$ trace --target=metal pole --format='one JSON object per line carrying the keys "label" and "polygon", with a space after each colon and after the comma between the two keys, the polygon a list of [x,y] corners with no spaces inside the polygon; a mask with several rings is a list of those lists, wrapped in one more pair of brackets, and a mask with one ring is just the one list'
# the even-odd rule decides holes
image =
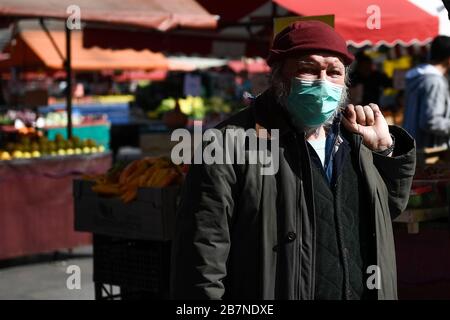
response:
{"label": "metal pole", "polygon": [[67,137],[68,139],[72,138],[72,78],[71,55],[71,31],[66,24],[65,28],[66,42],[66,56],[65,65],[67,86],[66,89],[66,105],[67,121],[68,119],[67,126]]}

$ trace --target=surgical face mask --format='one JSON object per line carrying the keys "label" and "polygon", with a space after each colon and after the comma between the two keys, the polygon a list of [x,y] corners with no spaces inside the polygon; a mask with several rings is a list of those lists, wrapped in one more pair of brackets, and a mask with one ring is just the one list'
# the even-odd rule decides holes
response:
{"label": "surgical face mask", "polygon": [[292,118],[294,125],[297,125],[309,127],[315,127],[319,126],[328,120],[334,113],[338,107],[341,100],[343,90],[343,86],[335,84],[327,80],[306,80],[298,78],[293,78],[291,82],[291,88],[290,93],[287,98],[287,109]]}

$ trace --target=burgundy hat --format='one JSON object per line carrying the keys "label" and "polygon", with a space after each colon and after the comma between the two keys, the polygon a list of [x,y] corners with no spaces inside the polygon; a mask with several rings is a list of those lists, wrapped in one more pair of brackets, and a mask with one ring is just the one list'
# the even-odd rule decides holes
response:
{"label": "burgundy hat", "polygon": [[268,65],[271,66],[274,62],[287,57],[319,51],[323,51],[335,54],[343,59],[345,65],[351,64],[355,57],[348,51],[345,40],[329,25],[320,21],[310,20],[312,21],[298,21],[293,23],[281,31],[275,38],[267,60]]}

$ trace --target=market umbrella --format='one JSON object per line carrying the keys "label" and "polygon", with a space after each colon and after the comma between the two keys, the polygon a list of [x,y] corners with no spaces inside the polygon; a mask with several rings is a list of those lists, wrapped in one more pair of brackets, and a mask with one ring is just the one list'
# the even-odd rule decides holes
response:
{"label": "market umbrella", "polygon": [[439,34],[442,35],[450,36],[450,20],[449,15],[446,8],[444,7],[444,3],[440,0],[408,0],[412,3],[432,15],[438,17],[439,21]]}
{"label": "market umbrella", "polygon": [[[41,29],[33,29],[29,30],[24,30],[19,32],[8,48],[10,55],[9,59],[0,60],[0,70],[18,66],[25,70],[47,69],[54,70],[59,70],[64,68],[65,55],[64,57],[65,37],[64,30],[53,30],[49,31],[50,37]],[[98,71],[106,69],[139,70],[169,69],[168,60],[160,53],[154,53],[148,50],[136,51],[131,49],[117,50],[94,48],[87,49],[82,47],[82,34],[80,30],[72,33],[72,69],[79,71]]]}
{"label": "market umbrella", "polygon": [[[198,0],[198,2],[209,11],[221,17],[215,30],[173,30],[163,33],[153,30],[115,30],[98,26],[90,26],[84,29],[83,38],[83,46],[88,47],[98,47],[115,49],[132,48],[138,50],[148,48],[154,51],[162,51],[172,54],[196,55],[239,58],[243,56],[250,56],[266,54],[271,36],[272,19],[274,6],[272,2],[267,0],[255,0],[249,1],[233,0],[221,1]],[[284,15],[287,10],[279,9]],[[266,31],[261,34],[262,28]],[[265,19],[261,23],[260,18]]]}
{"label": "market umbrella", "polygon": [[143,28],[156,29],[163,31],[178,27],[201,28],[214,28],[217,23],[217,17],[210,14],[197,3],[193,0],[166,0],[162,1],[156,0],[79,0],[75,1],[71,0],[2,0],[0,6],[0,16],[15,17],[23,18],[27,17],[41,18],[39,17],[65,19],[72,15],[70,8],[75,4],[80,10],[81,18],[82,22],[92,22],[131,26]]}
{"label": "market umbrella", "polygon": [[398,44],[409,46],[415,44],[428,44],[439,32],[439,21],[437,17],[423,10],[410,1],[404,0],[341,0],[337,1],[333,0],[316,0],[312,1],[290,0],[272,0],[276,3],[299,15],[311,16],[331,14],[335,14],[335,29],[347,40],[347,44],[357,47],[362,47],[366,45],[378,46],[383,45],[392,47]]}

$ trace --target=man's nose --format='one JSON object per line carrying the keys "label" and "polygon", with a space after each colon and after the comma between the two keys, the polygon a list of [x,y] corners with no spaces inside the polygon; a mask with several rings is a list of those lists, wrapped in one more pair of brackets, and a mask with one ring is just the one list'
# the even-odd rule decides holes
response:
{"label": "man's nose", "polygon": [[320,76],[319,79],[322,80],[326,80],[327,78],[327,71],[326,69],[322,69],[320,72]]}

